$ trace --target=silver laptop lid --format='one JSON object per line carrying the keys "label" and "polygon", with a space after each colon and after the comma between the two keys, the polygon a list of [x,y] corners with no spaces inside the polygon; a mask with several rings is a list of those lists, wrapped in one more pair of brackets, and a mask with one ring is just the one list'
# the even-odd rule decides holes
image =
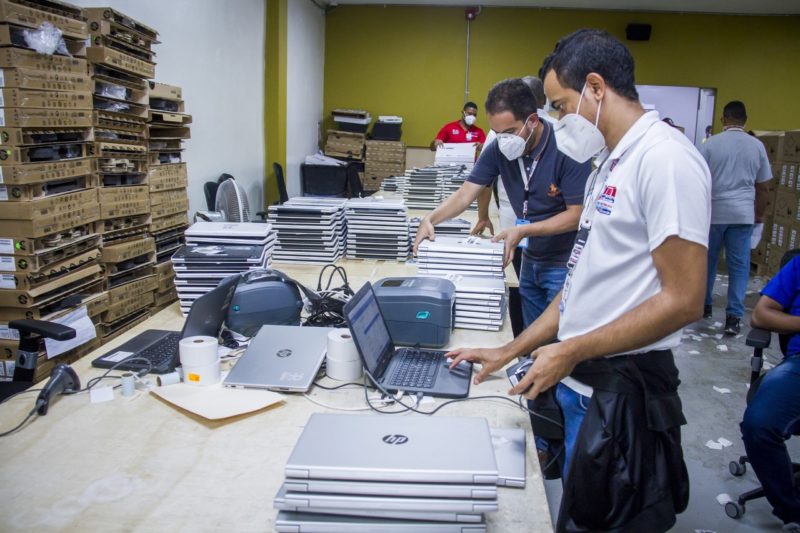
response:
{"label": "silver laptop lid", "polygon": [[497,486],[485,484],[478,485],[451,483],[404,483],[339,480],[299,479],[290,478],[285,480],[284,486],[289,491],[297,493],[307,492],[333,494],[356,494],[377,496],[449,498],[474,499],[497,499]]}
{"label": "silver laptop lid", "polygon": [[279,511],[275,523],[277,532],[282,533],[374,533],[378,530],[382,533],[486,533],[486,526],[483,522],[476,524],[445,522],[429,522],[371,517],[361,517],[326,515],[318,515],[306,513],[285,511]]}
{"label": "silver laptop lid", "polygon": [[488,424],[484,418],[453,417],[386,417],[375,415],[343,415],[316,413],[311,416],[288,461],[285,470],[286,477],[327,479],[449,483],[496,484],[498,475]]}
{"label": "silver laptop lid", "polygon": [[524,488],[526,480],[526,441],[525,430],[518,428],[491,428],[490,432],[494,449],[499,475],[497,485],[502,486]]}
{"label": "silver laptop lid", "polygon": [[246,351],[232,369],[224,381],[224,385],[294,392],[300,392],[308,390],[312,384],[326,354],[328,333],[335,328],[330,328],[272,325],[264,325],[251,341]]}

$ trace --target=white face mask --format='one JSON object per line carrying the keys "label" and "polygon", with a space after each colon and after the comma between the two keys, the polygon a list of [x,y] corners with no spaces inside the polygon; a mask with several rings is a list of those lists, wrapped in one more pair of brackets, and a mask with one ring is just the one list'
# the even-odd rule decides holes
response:
{"label": "white face mask", "polygon": [[476,119],[476,116],[472,115],[465,115],[464,117],[464,121],[467,126],[471,126],[475,123]]}
{"label": "white face mask", "polygon": [[554,132],[558,150],[580,163],[584,163],[599,152],[605,147],[605,139],[597,126],[601,109],[602,99],[598,105],[597,116],[594,124],[579,114],[580,107],[586,87],[585,83],[580,97],[576,112],[571,114],[567,114],[554,125]]}
{"label": "white face mask", "polygon": [[[523,155],[528,141],[533,133],[532,131],[525,140],[517,134],[505,133],[501,133],[497,134],[497,139],[498,147],[502,154],[510,161],[516,160]],[[521,128],[520,133],[524,128],[528,121],[527,119]]]}

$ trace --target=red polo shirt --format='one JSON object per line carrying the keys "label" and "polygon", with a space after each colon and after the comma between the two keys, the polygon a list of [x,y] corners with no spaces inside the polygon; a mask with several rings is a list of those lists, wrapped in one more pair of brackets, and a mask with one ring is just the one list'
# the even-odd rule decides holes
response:
{"label": "red polo shirt", "polygon": [[473,125],[465,131],[459,120],[447,124],[443,126],[435,138],[445,143],[478,143],[482,144],[486,141],[486,136],[483,130]]}

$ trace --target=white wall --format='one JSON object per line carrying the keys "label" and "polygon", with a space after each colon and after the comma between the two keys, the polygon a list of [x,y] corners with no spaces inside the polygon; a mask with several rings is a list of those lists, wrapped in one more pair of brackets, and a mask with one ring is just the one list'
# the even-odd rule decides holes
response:
{"label": "white wall", "polygon": [[162,44],[156,45],[156,81],[182,86],[187,112],[193,116],[190,140],[185,142],[184,160],[188,163],[190,214],[199,209],[207,209],[202,186],[206,180],[215,180],[223,171],[232,174],[245,188],[253,212],[261,210],[263,202],[264,156],[264,66],[265,0],[69,0],[83,7],[111,7],[157,30]]}
{"label": "white wall", "polygon": [[300,166],[306,155],[315,153],[318,149],[318,139],[319,123],[322,119],[324,62],[325,20],[323,12],[309,0],[289,0],[288,4],[287,21],[287,93],[286,114],[287,120],[286,143],[286,166],[285,173],[289,197],[301,195]]}
{"label": "white wall", "polygon": [[642,104],[654,106],[659,113],[661,119],[671,118],[677,126],[683,126],[685,135],[694,143],[698,116],[698,105],[700,94],[700,89],[695,87],[636,85]]}

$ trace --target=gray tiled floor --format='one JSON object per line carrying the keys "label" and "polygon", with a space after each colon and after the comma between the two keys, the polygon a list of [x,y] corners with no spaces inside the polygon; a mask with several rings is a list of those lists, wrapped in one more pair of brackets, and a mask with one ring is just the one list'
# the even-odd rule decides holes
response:
{"label": "gray tiled floor", "polygon": [[[727,494],[734,498],[757,485],[751,469],[741,479],[730,476],[727,464],[744,453],[738,425],[744,410],[752,351],[744,342],[749,326],[749,315],[764,281],[759,278],[752,278],[746,299],[747,312],[741,337],[715,337],[721,334],[725,316],[727,277],[720,274],[715,285],[714,310],[712,319],[700,321],[688,327],[681,347],[675,352],[682,382],[680,392],[688,423],[683,429],[683,447],[691,482],[691,496],[688,509],[679,516],[673,531],[693,533],[697,531],[726,532],[781,531],[781,524],[771,513],[771,508],[764,499],[748,503],[744,517],[736,521],[727,517],[722,506],[716,501],[719,494]],[[561,491],[559,482],[546,482],[546,489],[553,515],[557,509]],[[719,451],[708,448],[705,443],[721,437],[733,443]],[[775,337],[773,348],[767,350],[767,360],[775,363],[781,358]],[[793,457],[800,458],[800,438],[789,440],[789,449]],[[719,393],[715,388],[729,389],[731,393]],[[727,351],[720,350],[718,346],[725,346]]]}

